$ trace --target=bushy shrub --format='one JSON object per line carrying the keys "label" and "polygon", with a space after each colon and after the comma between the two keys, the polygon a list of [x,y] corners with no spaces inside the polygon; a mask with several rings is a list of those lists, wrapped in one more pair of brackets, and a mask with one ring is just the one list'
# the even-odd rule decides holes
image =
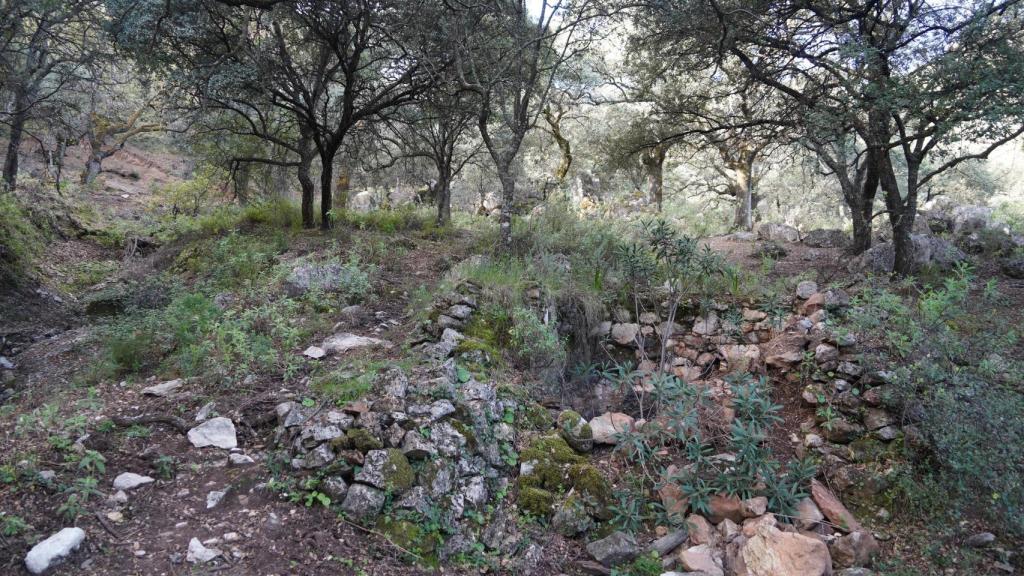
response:
{"label": "bushy shrub", "polygon": [[890,370],[890,392],[885,397],[891,408],[902,411],[902,421],[915,427],[924,443],[910,453],[918,467],[919,475],[940,483],[950,495],[946,502],[957,509],[980,511],[1022,534],[1024,523],[1019,514],[1024,502],[1024,396],[1018,385],[1023,373],[1016,357],[1017,333],[998,310],[1000,296],[992,283],[980,288],[970,268],[963,266],[936,286],[928,287],[912,296],[904,296],[888,287],[864,290],[855,301],[848,326],[865,340],[881,342],[882,346],[868,351],[867,360],[874,368]]}

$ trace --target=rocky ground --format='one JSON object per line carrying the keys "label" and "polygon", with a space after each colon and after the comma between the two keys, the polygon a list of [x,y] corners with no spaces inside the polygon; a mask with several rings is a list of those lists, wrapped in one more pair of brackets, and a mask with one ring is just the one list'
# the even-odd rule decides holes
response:
{"label": "rocky ground", "polygon": [[[813,455],[823,464],[792,518],[770,513],[768,498],[712,495],[706,510],[695,510],[670,472],[658,480],[658,500],[673,524],[646,525],[631,535],[611,523],[616,495],[633,474],[616,448],[626,432],[673,424],[636,408],[648,392],[643,386],[625,393],[600,383],[580,394],[533,398],[514,373],[500,381],[464,367],[486,364],[488,351],[465,346],[467,327],[478,310],[479,286],[463,282],[450,292],[438,291],[443,273],[471,255],[472,238],[434,239],[408,235],[402,255],[381,269],[372,305],[323,310],[315,336],[288,351],[296,370],[286,381],[268,372],[218,379],[171,378],[171,374],[88,382],[81,377],[100,356],[96,318],[81,315],[83,304],[47,285],[32,292],[31,307],[53,310],[12,330],[0,356],[1,394],[0,567],[4,573],[103,574],[396,574],[445,573],[606,574],[641,574],[636,558],[648,559],[647,574],[861,576],[873,573],[961,573],[957,567],[932,567],[897,510],[887,509],[872,497],[887,489],[887,472],[876,467],[876,457],[913,437],[914,425],[884,403],[888,374],[859,364],[863,342],[828,323],[847,309],[862,277],[850,266],[835,235],[823,231],[806,238],[782,226],[764,228],[760,238],[741,235],[711,239],[711,249],[751,270],[772,264],[766,279],[804,278],[779,306],[723,296],[705,314],[615,310],[592,333],[609,356],[634,359],[649,374],[664,368],[708,394],[716,422],[727,428],[736,417],[737,373],[765,376],[782,419],[769,430],[767,442],[780,460]],[[330,286],[339,270],[297,258],[336,249],[334,240],[303,236],[280,259],[296,258],[280,292],[295,297]],[[971,570],[1013,573],[1013,550],[968,516],[955,539],[936,546],[983,550]],[[316,373],[373,363],[382,367],[360,396],[335,403],[320,401],[310,387]],[[995,263],[987,273],[1001,284],[1009,313],[1020,315],[1024,292],[1011,263]],[[87,241],[70,240],[59,249],[96,261],[117,257]],[[134,274],[167,260],[159,251],[135,256]],[[416,290],[429,295],[424,314],[409,313]],[[244,294],[226,294],[221,300],[227,310]],[[725,453],[713,456],[727,468],[737,455]],[[520,295],[526,301],[543,301],[540,292]]]}

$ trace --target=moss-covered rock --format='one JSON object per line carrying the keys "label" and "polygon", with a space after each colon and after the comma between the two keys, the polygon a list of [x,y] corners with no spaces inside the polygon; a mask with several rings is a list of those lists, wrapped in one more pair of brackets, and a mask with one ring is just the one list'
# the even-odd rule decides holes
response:
{"label": "moss-covered rock", "polygon": [[563,494],[572,490],[586,506],[587,513],[595,517],[604,519],[608,517],[608,507],[612,500],[611,487],[597,469],[584,457],[576,453],[569,445],[564,438],[558,435],[550,435],[537,438],[521,453],[521,460],[527,465],[524,472],[518,479],[520,494],[527,493],[536,496],[535,489],[554,495]]}
{"label": "moss-covered rock", "polygon": [[517,427],[525,429],[539,431],[546,431],[550,429],[552,424],[551,416],[548,409],[536,402],[530,401],[526,401],[521,406],[517,414]]}
{"label": "moss-covered rock", "polygon": [[557,417],[557,423],[559,432],[563,439],[575,450],[582,453],[589,452],[593,447],[593,433],[591,427],[581,416],[578,412],[571,410],[565,410]]}
{"label": "moss-covered rock", "polygon": [[349,447],[353,448],[364,453],[383,448],[382,442],[366,429],[362,428],[353,428],[347,431],[346,435]]}
{"label": "moss-covered rock", "polygon": [[612,502],[612,490],[610,485],[597,468],[589,463],[572,465],[569,469],[568,476],[574,490],[581,495],[588,505],[588,512],[597,518],[605,520],[610,519],[610,512],[609,507]]}
{"label": "moss-covered rock", "polygon": [[555,494],[549,491],[540,488],[528,486],[524,486],[520,488],[518,499],[519,508],[524,511],[535,516],[542,517],[546,517],[550,515],[555,501]]}
{"label": "moss-covered rock", "polygon": [[384,472],[384,481],[387,488],[398,492],[402,492],[412,487],[415,483],[416,477],[415,472],[405,455],[399,449],[391,448],[386,451],[388,456],[386,466]]}
{"label": "moss-covered rock", "polygon": [[413,552],[421,557],[421,561],[428,565],[436,564],[436,551],[444,543],[441,535],[436,532],[427,532],[423,527],[424,523],[416,522],[410,520],[387,517],[383,517],[377,523],[375,527],[377,531],[387,536],[390,541],[403,549]]}
{"label": "moss-covered rock", "polygon": [[454,419],[450,421],[453,428],[461,434],[466,440],[466,445],[469,450],[476,452],[478,445],[476,435],[471,427],[467,425],[459,419]]}

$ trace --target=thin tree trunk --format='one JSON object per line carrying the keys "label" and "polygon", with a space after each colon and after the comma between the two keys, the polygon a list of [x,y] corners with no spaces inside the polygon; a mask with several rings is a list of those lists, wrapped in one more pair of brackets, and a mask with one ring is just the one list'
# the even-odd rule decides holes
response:
{"label": "thin tree trunk", "polygon": [[499,218],[499,223],[501,250],[505,252],[510,252],[512,245],[512,214],[515,195],[515,180],[511,170],[511,163],[503,163],[497,167],[499,177],[502,187],[502,200]]}
{"label": "thin tree trunk", "polygon": [[662,212],[664,183],[663,178],[663,166],[665,158],[667,154],[667,147],[661,144],[659,144],[645,151],[641,157],[641,161],[645,168],[648,187],[649,200],[655,204],[659,213]]}
{"label": "thin tree trunk", "polygon": [[753,231],[753,213],[755,206],[751,162],[741,162],[729,167],[733,181],[732,185],[736,199],[738,200],[734,224],[738,228],[748,231]]}
{"label": "thin tree trunk", "polygon": [[451,172],[451,167],[449,162],[439,162],[437,167],[438,171],[438,179],[433,191],[437,207],[437,224],[442,227],[448,225],[451,220],[451,196],[450,192]]}
{"label": "thin tree trunk", "polygon": [[[3,180],[9,190],[13,190],[16,187],[19,168],[19,153],[24,133],[24,129],[27,113],[23,112],[18,112],[14,116],[10,125],[9,138],[3,171]],[[21,111],[24,107],[23,97],[16,97],[14,104],[14,109]]]}
{"label": "thin tree trunk", "polygon": [[321,204],[320,208],[321,216],[321,221],[320,226],[322,230],[328,230],[333,227],[331,211],[333,206],[333,155],[321,154]]}

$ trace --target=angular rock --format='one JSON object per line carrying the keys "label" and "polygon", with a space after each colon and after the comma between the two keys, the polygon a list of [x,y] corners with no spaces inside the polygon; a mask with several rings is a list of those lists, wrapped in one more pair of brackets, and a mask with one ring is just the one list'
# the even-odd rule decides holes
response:
{"label": "angular rock", "polygon": [[407,458],[412,459],[426,459],[437,455],[437,449],[431,442],[427,440],[417,431],[411,430],[406,433],[403,439],[401,449]]}
{"label": "angular rock", "polygon": [[686,526],[689,537],[689,541],[696,546],[705,544],[713,546],[717,541],[717,535],[710,523],[702,516],[698,514],[690,514],[686,520]]}
{"label": "angular rock", "polygon": [[683,544],[688,539],[688,534],[686,530],[676,530],[665,535],[657,539],[649,546],[648,551],[656,554],[659,556],[665,556]]}
{"label": "angular rock", "polygon": [[373,450],[367,453],[365,459],[363,467],[355,477],[356,481],[384,490],[401,493],[410,488],[415,480],[415,474],[404,454],[395,448],[385,450]]}
{"label": "angular rock", "polygon": [[175,379],[141,389],[143,395],[162,397],[168,396],[183,386],[185,380],[179,379]]}
{"label": "angular rock", "polygon": [[154,479],[150,477],[129,472],[125,472],[118,475],[114,480],[112,485],[115,490],[130,490],[155,481]]}
{"label": "angular rock", "polygon": [[860,425],[843,418],[834,418],[826,423],[823,427],[823,435],[828,441],[843,444],[849,443],[863,436],[865,432],[864,427]]}
{"label": "angular rock", "polygon": [[341,502],[347,494],[349,486],[341,476],[330,476],[323,479],[319,486],[320,491],[329,497],[334,502]]}
{"label": "angular rock", "polygon": [[718,331],[720,327],[720,321],[717,315],[713,310],[705,315],[698,317],[695,321],[692,330],[695,334],[706,336],[712,335]]}
{"label": "angular rock", "polygon": [[748,539],[740,552],[749,576],[832,576],[832,562],[827,546],[819,540],[795,533],[783,532],[773,526],[762,525],[754,536]]}
{"label": "angular rock", "polygon": [[217,417],[206,421],[190,430],[187,435],[192,445],[199,448],[211,446],[224,449],[237,448],[237,439],[234,424],[230,419],[223,417]]}
{"label": "angular rock", "polygon": [[786,224],[776,223],[763,223],[758,226],[757,233],[759,239],[766,240],[771,240],[795,243],[800,241],[800,232],[795,228]]}
{"label": "angular rock", "polygon": [[762,347],[762,353],[768,366],[780,368],[789,368],[803,361],[804,350],[808,340],[806,336],[794,331],[787,331],[775,337]]}
{"label": "angular rock", "polygon": [[253,458],[247,455],[239,453],[230,453],[229,456],[229,461],[231,465],[238,467],[252,465],[256,463]]}
{"label": "angular rock", "polygon": [[724,572],[721,560],[717,558],[712,547],[706,544],[695,546],[682,550],[679,555],[680,566],[689,571],[702,573],[708,576],[724,576]]}
{"label": "angular rock", "polygon": [[591,430],[594,443],[613,445],[617,444],[616,434],[622,433],[632,430],[634,425],[634,420],[631,416],[621,413],[613,413],[607,412],[592,419],[589,423]]}
{"label": "angular rock", "polygon": [[830,551],[834,564],[838,567],[846,568],[855,567],[865,567],[870,566],[874,557],[880,552],[880,547],[875,538],[867,531],[859,530],[835,539],[830,546]]}
{"label": "angular rock", "polygon": [[639,553],[639,548],[633,536],[617,530],[605,538],[591,542],[586,547],[588,553],[605,567],[610,567],[633,560]]}
{"label": "angular rock", "polygon": [[816,248],[841,248],[846,246],[850,241],[846,233],[841,230],[831,229],[818,229],[807,232],[802,241],[805,245]]}
{"label": "angular rock", "polygon": [[198,538],[193,537],[190,541],[186,558],[187,561],[194,564],[201,564],[206,563],[224,554],[218,549],[205,547]]}
{"label": "angular rock", "polygon": [[304,350],[302,354],[307,357],[313,359],[321,359],[327,355],[326,351],[322,348],[317,346],[310,346]]}
{"label": "angular rock", "polygon": [[996,538],[994,534],[990,532],[982,532],[971,535],[964,542],[964,546],[972,548],[981,548],[986,547],[994,542]]}
{"label": "angular rock", "polygon": [[744,513],[744,508],[743,503],[737,496],[728,496],[720,494],[714,494],[709,498],[708,505],[709,517],[707,519],[716,524],[727,518],[737,523],[741,523],[747,517]]}
{"label": "angular rock", "polygon": [[760,348],[756,345],[724,345],[719,347],[719,351],[724,358],[727,368],[725,373],[748,372],[753,372],[761,358],[761,353]]}
{"label": "angular rock", "polygon": [[206,508],[211,509],[215,508],[224,498],[227,494],[227,490],[223,490],[219,491],[212,491],[207,494],[206,501]]}
{"label": "angular rock", "polygon": [[33,574],[42,574],[51,568],[60,564],[84,542],[86,535],[82,528],[70,527],[61,530],[33,546],[25,557],[26,568]]}
{"label": "angular rock", "polygon": [[385,502],[385,493],[381,490],[375,488],[364,484],[353,484],[349,488],[344,500],[341,505],[341,509],[350,516],[360,519],[366,520],[371,519],[377,515],[383,507]]}
{"label": "angular rock", "polygon": [[808,497],[803,499],[796,505],[794,523],[798,530],[810,531],[815,529],[825,518],[813,499]]}
{"label": "angular rock", "polygon": [[862,530],[862,527],[852,514],[832,492],[820,482],[814,478],[811,483],[811,495],[814,502],[829,521],[838,529],[844,532],[851,532]]}

